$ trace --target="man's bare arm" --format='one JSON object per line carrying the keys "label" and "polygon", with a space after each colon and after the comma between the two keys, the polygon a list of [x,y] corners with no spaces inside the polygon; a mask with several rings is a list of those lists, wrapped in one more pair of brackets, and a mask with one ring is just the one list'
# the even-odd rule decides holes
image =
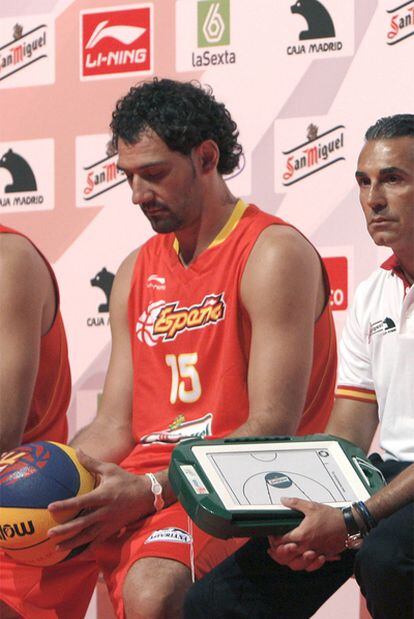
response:
{"label": "man's bare arm", "polygon": [[118,463],[131,451],[135,444],[132,435],[132,363],[127,311],[128,305],[128,298],[132,273],[138,252],[133,252],[122,264],[115,278],[111,294],[110,305],[110,320],[112,339],[112,345],[109,366],[105,381],[102,397],[97,415],[89,425],[79,431],[71,442],[71,446],[81,448],[83,452],[99,460]]}
{"label": "man's bare arm", "polygon": [[313,350],[314,324],[323,309],[325,295],[320,260],[312,246],[296,231],[288,227],[271,226],[261,234],[247,263],[241,286],[241,297],[252,323],[252,336],[248,372],[249,418],[233,435],[249,435],[294,434],[299,424],[305,401],[312,364]]}
{"label": "man's bare arm", "polygon": [[333,409],[325,432],[348,440],[359,446],[367,454],[369,449],[378,425],[378,407],[376,402],[365,402],[343,398],[336,398]]}
{"label": "man's bare arm", "polygon": [[0,234],[0,413],[0,452],[12,449],[21,443],[31,403],[38,370],[41,340],[42,335],[46,333],[52,324],[55,311],[55,297],[52,279],[44,261],[29,241],[19,235],[9,234]]}

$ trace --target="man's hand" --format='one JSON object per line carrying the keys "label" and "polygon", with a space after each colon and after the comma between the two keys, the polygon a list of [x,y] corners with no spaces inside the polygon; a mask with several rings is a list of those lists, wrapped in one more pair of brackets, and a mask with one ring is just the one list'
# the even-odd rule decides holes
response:
{"label": "man's hand", "polygon": [[325,505],[296,498],[281,498],[282,504],[303,513],[305,517],[299,526],[281,537],[269,536],[270,548],[268,553],[274,560],[283,565],[287,565],[295,571],[300,570],[313,571],[320,568],[327,561],[334,561],[339,559],[339,553],[345,549],[345,541],[347,534],[343,516],[340,510]]}
{"label": "man's hand", "polygon": [[[120,531],[127,524],[139,520],[153,512],[153,496],[150,490],[150,481],[144,476],[135,475],[127,472],[117,465],[99,461],[77,450],[79,461],[100,480],[98,487],[88,493],[78,497],[52,503],[47,508],[55,514],[69,508],[78,511],[84,510],[84,514],[66,523],[50,529],[48,533],[51,538],[59,538],[59,549],[72,549],[84,544],[101,542]],[[63,535],[64,541],[60,541]]]}

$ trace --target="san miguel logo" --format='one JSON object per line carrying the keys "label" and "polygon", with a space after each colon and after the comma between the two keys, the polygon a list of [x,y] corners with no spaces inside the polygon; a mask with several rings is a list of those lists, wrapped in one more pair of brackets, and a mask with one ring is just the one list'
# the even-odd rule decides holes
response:
{"label": "san miguel logo", "polygon": [[286,51],[288,56],[303,54],[322,54],[328,52],[334,52],[342,50],[343,46],[343,42],[337,39],[336,29],[331,15],[325,5],[317,0],[298,0],[289,8],[292,14],[301,18],[306,21],[306,29],[301,30],[298,35],[299,43],[296,42],[287,46]]}
{"label": "san miguel logo", "polygon": [[317,126],[312,123],[308,126],[307,133],[308,140],[283,152],[284,160],[284,168],[282,186],[289,186],[302,180],[346,158],[342,154],[344,147],[344,125],[338,125],[324,132],[319,135]]}
{"label": "san miguel logo", "polygon": [[106,151],[106,156],[88,164],[83,167],[84,176],[83,181],[82,200],[89,201],[123,183],[127,180],[124,172],[118,169],[116,161],[117,159],[117,153],[113,148],[111,142],[109,142]]}
{"label": "san miguel logo", "polygon": [[386,11],[390,16],[390,18],[387,35],[387,45],[394,45],[399,43],[414,35],[414,0],[408,1]]}
{"label": "san miguel logo", "polygon": [[202,302],[188,307],[180,307],[178,301],[169,303],[162,301],[158,301],[150,304],[147,309],[139,317],[136,324],[136,332],[138,340],[150,346],[155,346],[159,340],[164,341],[172,341],[181,333],[188,330],[199,329],[216,324],[225,318],[226,305],[223,297],[223,293],[216,295],[213,294],[205,296]]}
{"label": "san miguel logo", "polygon": [[153,53],[152,34],[153,29],[152,20],[153,5],[147,4],[141,4],[101,9],[96,9],[81,11],[80,15],[81,23],[81,79],[95,79],[107,77],[121,77],[129,74],[148,73],[152,71],[152,57]]}
{"label": "san miguel logo", "polygon": [[0,82],[9,78],[13,75],[42,60],[48,58],[48,28],[46,24],[41,24],[25,32],[21,24],[16,23],[13,28],[12,36],[9,41],[0,46]]}

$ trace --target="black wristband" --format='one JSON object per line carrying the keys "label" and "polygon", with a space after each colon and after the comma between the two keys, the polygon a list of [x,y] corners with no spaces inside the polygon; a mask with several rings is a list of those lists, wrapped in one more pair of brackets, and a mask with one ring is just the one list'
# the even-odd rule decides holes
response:
{"label": "black wristband", "polygon": [[352,506],[360,516],[364,523],[368,532],[373,528],[377,526],[377,522],[368,509],[363,501],[359,501],[352,504]]}
{"label": "black wristband", "polygon": [[352,513],[352,507],[342,508],[342,511],[348,535],[356,535],[361,532],[360,528],[357,523]]}

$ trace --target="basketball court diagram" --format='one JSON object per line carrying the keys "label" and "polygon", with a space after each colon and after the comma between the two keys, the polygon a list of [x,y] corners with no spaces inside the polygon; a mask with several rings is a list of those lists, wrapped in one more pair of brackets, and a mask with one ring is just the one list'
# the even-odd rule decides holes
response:
{"label": "basketball court diagram", "polygon": [[207,454],[207,459],[221,483],[215,486],[220,495],[221,484],[230,496],[234,509],[238,506],[263,506],[280,505],[281,496],[294,497],[325,503],[333,503],[356,500],[356,495],[336,458],[332,454],[329,448],[277,450],[224,451]]}

